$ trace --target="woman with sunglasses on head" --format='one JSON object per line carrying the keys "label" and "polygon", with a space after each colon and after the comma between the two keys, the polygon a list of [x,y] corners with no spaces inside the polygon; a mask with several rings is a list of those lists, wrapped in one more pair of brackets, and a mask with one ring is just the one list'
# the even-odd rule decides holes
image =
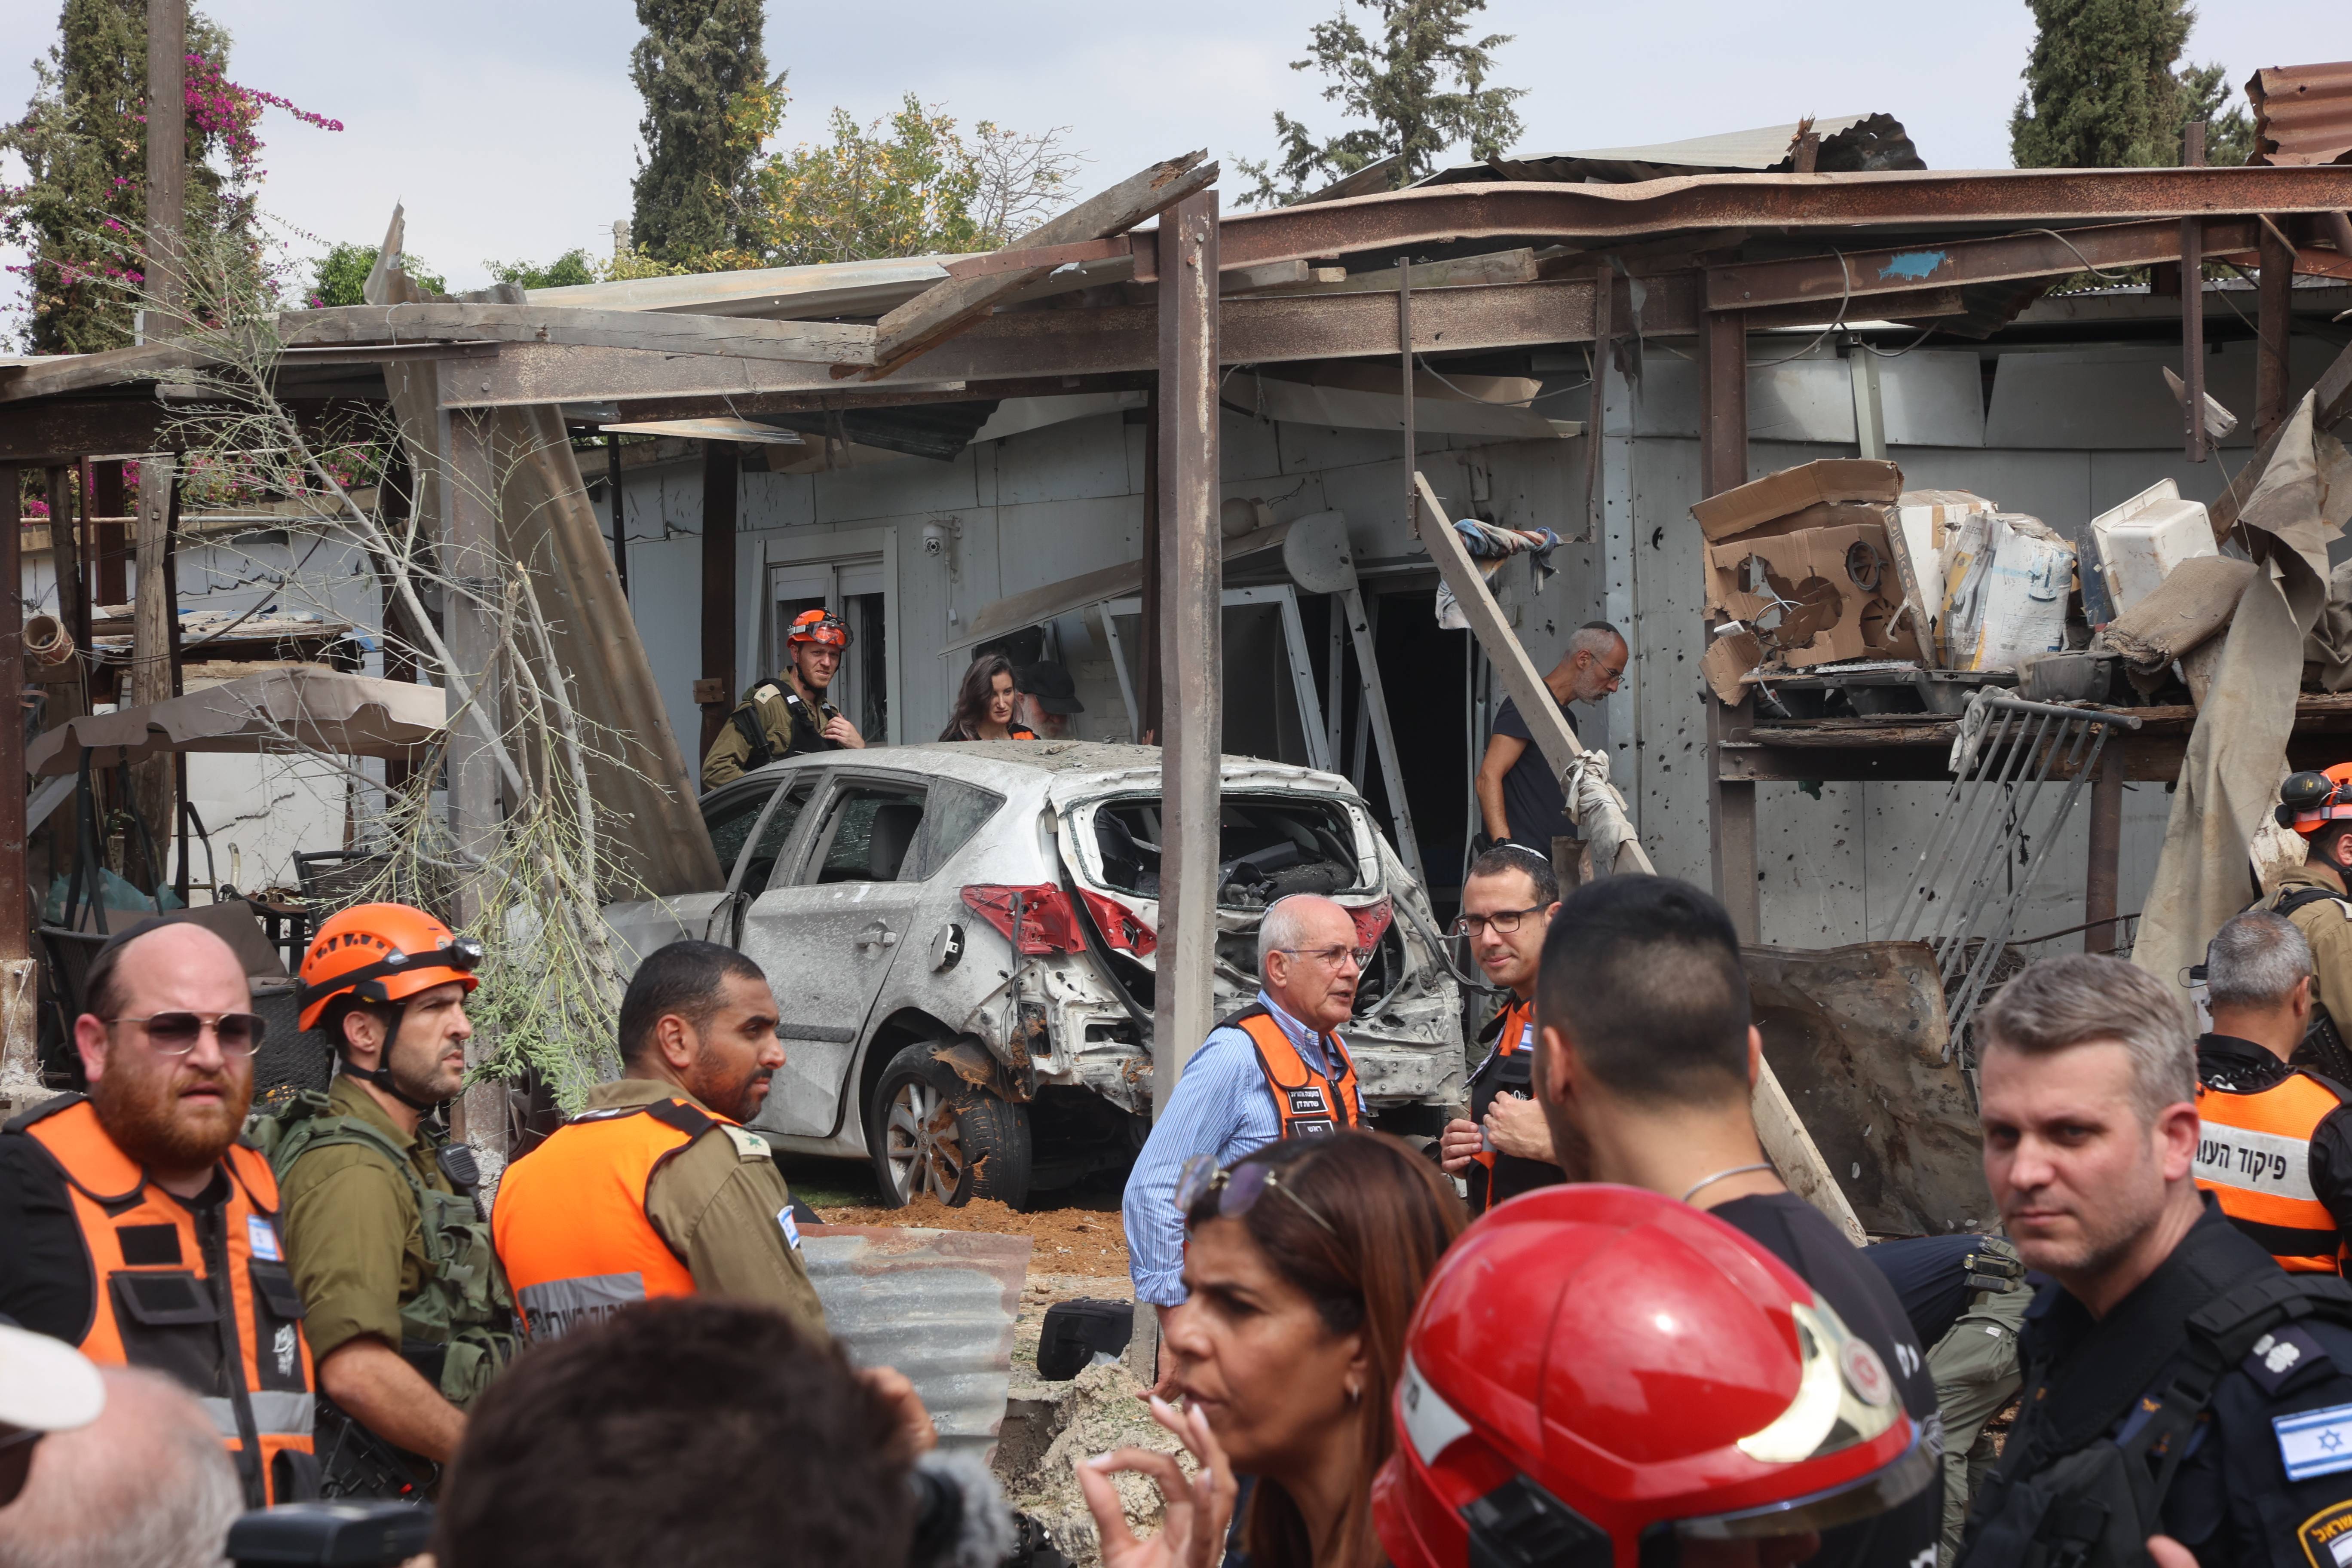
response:
{"label": "woman with sunglasses on head", "polygon": [[961,679],[950,721],[938,738],[942,742],[1037,739],[1034,731],[1013,721],[1020,700],[1012,661],[999,653],[974,658]]}
{"label": "woman with sunglasses on head", "polygon": [[[1396,1138],[1358,1131],[1271,1143],[1220,1172],[1205,1155],[1188,1163],[1176,1192],[1189,1236],[1183,1271],[1187,1300],[1162,1315],[1162,1371],[1187,1407],[1181,1414],[1155,1397],[1153,1416],[1181,1437],[1201,1467],[1189,1482],[1171,1456],[1129,1447],[1079,1463],[1078,1477],[1101,1534],[1106,1568],[1206,1568],[1222,1558],[1240,1474],[1255,1478],[1240,1541],[1255,1568],[1367,1568],[1382,1561],[1370,1516],[1370,1483],[1396,1446],[1390,1396],[1402,1367],[1406,1327],[1423,1285],[1467,1219],[1460,1200],[1430,1163]],[[1141,1542],[1129,1531],[1111,1474],[1123,1468],[1152,1477],[1168,1500],[1168,1526]]]}

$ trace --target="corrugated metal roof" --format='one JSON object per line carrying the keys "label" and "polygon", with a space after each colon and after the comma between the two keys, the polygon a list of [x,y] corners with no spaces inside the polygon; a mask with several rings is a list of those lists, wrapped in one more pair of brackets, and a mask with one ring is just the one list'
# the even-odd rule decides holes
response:
{"label": "corrugated metal roof", "polygon": [[[1692,174],[1789,172],[1793,168],[1791,145],[1800,126],[1791,123],[1662,143],[1497,159],[1439,171],[1419,184],[1429,185],[1501,180],[1559,183],[1595,180],[1627,183]],[[1926,169],[1902,124],[1888,114],[1819,117],[1812,127],[1822,140],[1815,173]]]}
{"label": "corrugated metal roof", "polygon": [[2352,151],[2352,61],[2262,68],[2244,89],[2255,112],[2256,150],[2248,162],[2275,165],[2322,164],[2344,161]]}
{"label": "corrugated metal roof", "polygon": [[1028,1237],[890,1226],[808,1226],[803,1228],[803,1256],[834,1334],[859,1366],[892,1365],[913,1382],[936,1424],[942,1447],[990,1457],[999,1434],[1008,1398],[1014,1324],[1033,1244]]}

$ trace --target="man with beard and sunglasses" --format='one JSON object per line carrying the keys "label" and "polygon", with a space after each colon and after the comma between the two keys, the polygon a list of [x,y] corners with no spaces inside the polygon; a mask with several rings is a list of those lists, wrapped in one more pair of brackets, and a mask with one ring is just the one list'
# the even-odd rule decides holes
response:
{"label": "man with beard and sunglasses", "polygon": [[251,1128],[281,1182],[288,1257],[307,1310],[305,1323],[322,1391],[318,1448],[326,1496],[406,1497],[432,1486],[462,1436],[465,1409],[515,1351],[510,1303],[474,1192],[479,1173],[470,1146],[452,1142],[442,1107],[462,1089],[472,1025],[465,1009],[483,949],[426,911],[396,902],[360,904],[328,918],[310,942],[301,963],[300,1026],[319,1035],[337,1066],[327,1093],[277,1090]]}
{"label": "man with beard and sunglasses", "polygon": [[778,1006],[761,969],[732,948],[688,939],[648,955],[630,982],[618,1016],[623,1078],[591,1090],[586,1108],[503,1173],[493,1216],[497,1247],[529,1337],[544,1341],[653,1297],[706,1294],[775,1308],[808,1334],[825,1335],[824,1316],[803,1262],[793,1201],[763,1139],[740,1124],[757,1114],[785,1057],[777,1035]]}
{"label": "man with beard and sunglasses", "polygon": [[91,962],[74,1035],[89,1092],[60,1095],[5,1124],[0,1144],[0,1314],[78,1347],[95,1363],[145,1367],[174,1378],[197,1396],[228,1448],[249,1504],[257,1507],[314,1492],[312,1363],[301,1327],[302,1309],[278,1231],[278,1188],[266,1159],[239,1142],[263,1021],[253,1014],[244,967],[225,940],[190,922],[149,920],[110,939]]}

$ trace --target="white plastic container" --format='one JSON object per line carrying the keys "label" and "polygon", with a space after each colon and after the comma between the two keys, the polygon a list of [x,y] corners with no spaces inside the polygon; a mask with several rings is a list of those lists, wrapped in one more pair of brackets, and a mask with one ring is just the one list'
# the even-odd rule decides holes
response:
{"label": "white plastic container", "polygon": [[2189,558],[2218,554],[2205,504],[2180,499],[2176,481],[2168,478],[2092,521],[2091,532],[2102,575],[2116,616],[2123,615],[2153,591],[2175,567]]}

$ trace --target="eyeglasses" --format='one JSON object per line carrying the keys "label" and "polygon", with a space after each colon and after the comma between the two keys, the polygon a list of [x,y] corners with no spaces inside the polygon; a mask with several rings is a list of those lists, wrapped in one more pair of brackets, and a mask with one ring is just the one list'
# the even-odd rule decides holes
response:
{"label": "eyeglasses", "polygon": [[1454,922],[1454,930],[1456,934],[1481,935],[1489,925],[1496,933],[1507,934],[1515,933],[1528,916],[1539,912],[1543,906],[1532,906],[1526,909],[1496,912],[1490,915],[1463,915]]}
{"label": "eyeglasses", "polygon": [[1335,969],[1351,963],[1360,970],[1368,965],[1377,950],[1370,947],[1354,949],[1336,945],[1328,948],[1309,949],[1276,949],[1271,951],[1293,957],[1309,959]]}
{"label": "eyeglasses", "polygon": [[133,1024],[143,1026],[150,1046],[161,1055],[184,1056],[194,1049],[205,1029],[214,1030],[224,1057],[252,1056],[263,1040],[267,1027],[264,1018],[249,1013],[235,1012],[209,1015],[174,1011],[142,1016],[126,1016],[103,1019],[107,1025]]}
{"label": "eyeglasses", "polygon": [[1211,1215],[1198,1212],[1214,1197],[1214,1217],[1238,1218],[1247,1214],[1267,1190],[1280,1193],[1336,1239],[1339,1234],[1328,1220],[1282,1183],[1280,1171],[1264,1162],[1242,1163],[1229,1169],[1219,1169],[1214,1155],[1203,1153],[1189,1157],[1181,1167],[1173,1195],[1176,1206],[1184,1215],[1188,1227]]}

